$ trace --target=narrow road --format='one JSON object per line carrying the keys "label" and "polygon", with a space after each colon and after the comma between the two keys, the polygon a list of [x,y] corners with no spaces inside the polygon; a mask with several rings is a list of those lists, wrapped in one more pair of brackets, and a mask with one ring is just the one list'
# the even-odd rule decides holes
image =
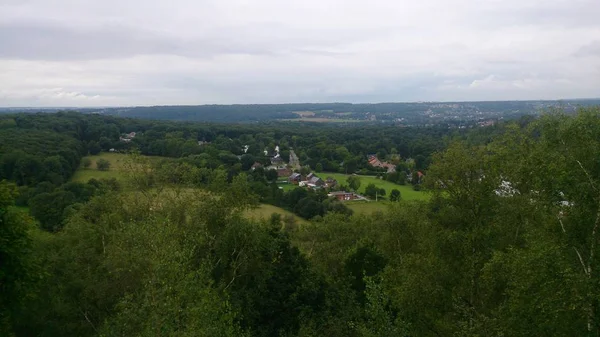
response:
{"label": "narrow road", "polygon": [[301,167],[299,159],[293,150],[294,149],[290,149],[290,153],[289,164],[292,168],[296,169],[300,169]]}

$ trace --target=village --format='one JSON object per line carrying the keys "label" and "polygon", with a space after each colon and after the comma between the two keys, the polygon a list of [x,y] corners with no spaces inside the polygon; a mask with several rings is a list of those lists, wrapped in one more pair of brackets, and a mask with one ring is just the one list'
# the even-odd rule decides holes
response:
{"label": "village", "polygon": [[[271,165],[265,166],[259,162],[256,162],[252,165],[251,170],[262,168],[266,170],[275,170],[277,173],[279,188],[284,190],[288,190],[296,188],[304,188],[308,190],[323,190],[327,192],[327,196],[336,199],[341,202],[354,201],[376,201],[383,198],[386,192],[383,188],[377,189],[373,195],[367,195],[359,192],[360,183],[354,190],[348,185],[346,179],[351,176],[358,180],[363,179],[372,186],[374,181],[376,185],[384,185],[392,190],[395,188],[401,189],[402,187],[384,180],[384,174],[393,174],[404,175],[404,172],[397,172],[396,165],[389,162],[380,160],[375,154],[371,154],[367,155],[367,160],[370,166],[375,169],[380,168],[385,169],[385,173],[375,176],[371,176],[357,175],[356,173],[348,174],[325,172],[314,172],[309,166],[301,166],[298,158],[293,149],[290,150],[289,160],[287,163],[281,156],[279,152],[279,146],[276,146],[274,153],[269,153],[266,149],[264,153],[269,159]],[[424,174],[420,171],[415,171],[415,177],[411,174],[406,174],[406,181],[410,182],[415,178],[419,184]],[[363,187],[367,187],[366,183]]]}

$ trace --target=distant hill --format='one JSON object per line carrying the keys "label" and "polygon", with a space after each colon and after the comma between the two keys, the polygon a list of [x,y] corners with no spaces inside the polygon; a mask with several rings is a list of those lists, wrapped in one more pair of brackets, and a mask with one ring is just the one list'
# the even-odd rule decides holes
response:
{"label": "distant hill", "polygon": [[[306,112],[311,112],[313,119],[338,121],[345,120],[372,122],[394,122],[410,125],[435,124],[461,124],[467,122],[516,118],[525,115],[534,115],[544,110],[559,108],[569,112],[580,106],[600,105],[600,99],[577,99],[579,100],[545,101],[498,101],[476,102],[435,102],[362,104],[340,103],[304,103],[282,104],[252,104],[220,105],[124,107],[90,108],[81,108],[75,109],[83,113],[93,113],[135,118],[182,121],[229,122],[233,123],[296,119],[301,120]],[[0,112],[56,112],[66,108],[0,108]]]}

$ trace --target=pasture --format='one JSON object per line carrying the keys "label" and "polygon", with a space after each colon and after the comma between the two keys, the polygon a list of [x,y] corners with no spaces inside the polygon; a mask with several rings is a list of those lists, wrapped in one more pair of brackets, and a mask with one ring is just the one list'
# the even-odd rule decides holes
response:
{"label": "pasture", "polygon": [[277,213],[283,216],[293,216],[298,224],[303,224],[308,222],[308,221],[298,216],[291,212],[279,207],[267,204],[262,204],[254,209],[246,211],[245,214],[247,217],[256,220],[268,220],[273,213]]}
{"label": "pasture", "polygon": [[[371,176],[357,176],[361,179],[361,184],[358,192],[361,194],[364,193],[366,186],[373,183],[376,187],[385,189],[386,193],[386,198],[388,198],[392,190],[396,189],[400,191],[402,200],[427,200],[429,196],[427,193],[420,191],[414,191],[411,185],[398,185],[394,183]],[[332,173],[322,172],[316,174],[324,180],[328,177],[332,177],[338,181],[338,184],[347,185],[346,179],[351,175],[336,173]]]}
{"label": "pasture", "polygon": [[[115,178],[119,180],[126,177],[128,163],[131,159],[127,154],[117,153],[109,153],[103,152],[98,155],[94,155],[85,157],[83,158],[89,158],[92,162],[90,167],[86,168],[83,167],[83,159],[81,166],[75,173],[71,179],[71,181],[78,182],[86,182],[93,178],[98,179],[102,178],[107,179]],[[104,159],[110,162],[110,168],[106,171],[97,170],[96,161],[100,159]],[[156,161],[164,159],[164,157],[148,157],[151,161]]]}

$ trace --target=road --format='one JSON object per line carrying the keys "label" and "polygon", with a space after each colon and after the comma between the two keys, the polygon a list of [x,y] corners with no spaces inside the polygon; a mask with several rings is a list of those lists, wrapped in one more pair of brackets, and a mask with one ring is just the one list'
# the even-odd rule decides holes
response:
{"label": "road", "polygon": [[292,149],[290,149],[290,153],[289,164],[292,168],[296,169],[300,169],[301,167],[300,162],[298,157]]}

